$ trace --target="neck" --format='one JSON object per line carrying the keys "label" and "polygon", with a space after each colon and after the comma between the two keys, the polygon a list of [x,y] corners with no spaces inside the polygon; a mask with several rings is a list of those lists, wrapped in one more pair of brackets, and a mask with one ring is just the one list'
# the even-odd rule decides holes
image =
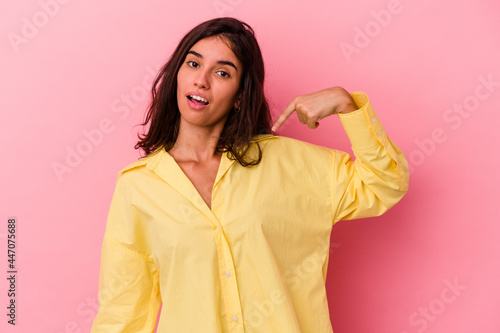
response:
{"label": "neck", "polygon": [[170,154],[180,160],[187,161],[200,162],[207,161],[216,157],[220,157],[220,153],[216,153],[216,147],[222,130],[222,126],[206,127],[196,126],[186,122],[181,119],[180,124],[178,137],[173,147],[169,151]]}

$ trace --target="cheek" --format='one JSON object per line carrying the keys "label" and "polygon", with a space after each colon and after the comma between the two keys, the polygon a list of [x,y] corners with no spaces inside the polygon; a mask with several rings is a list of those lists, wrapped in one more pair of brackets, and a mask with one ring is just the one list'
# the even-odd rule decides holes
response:
{"label": "cheek", "polygon": [[181,67],[178,71],[176,79],[177,81],[177,86],[183,86],[183,82],[184,84],[187,82],[188,78],[188,74],[186,70],[185,70],[183,66],[181,66]]}
{"label": "cheek", "polygon": [[182,72],[180,71],[179,71],[176,78],[177,87],[182,86],[183,78]]}
{"label": "cheek", "polygon": [[239,86],[234,84],[232,84],[230,85],[225,87],[224,94],[225,100],[226,100],[228,104],[232,104],[235,100],[238,94],[239,90]]}

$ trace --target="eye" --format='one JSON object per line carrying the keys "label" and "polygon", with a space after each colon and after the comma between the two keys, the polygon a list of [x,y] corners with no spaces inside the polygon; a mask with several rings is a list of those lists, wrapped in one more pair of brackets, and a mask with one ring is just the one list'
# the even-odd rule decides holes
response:
{"label": "eye", "polygon": [[217,71],[217,75],[218,74],[223,77],[230,77],[229,73],[228,73],[224,71],[220,70],[221,71]]}
{"label": "eye", "polygon": [[187,61],[188,66],[195,68],[199,66],[198,63],[197,63],[194,61]]}

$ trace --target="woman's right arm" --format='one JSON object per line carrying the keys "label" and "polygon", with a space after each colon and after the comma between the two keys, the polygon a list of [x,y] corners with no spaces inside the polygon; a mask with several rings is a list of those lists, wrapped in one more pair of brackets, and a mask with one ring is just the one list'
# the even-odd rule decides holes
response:
{"label": "woman's right arm", "polygon": [[140,230],[140,216],[130,202],[130,188],[122,174],[118,179],[109,211],[104,238],[102,244],[98,296],[99,309],[92,326],[91,333],[97,333],[154,332],[158,312],[161,302],[159,287],[159,272],[152,258],[142,250],[146,247],[147,237],[142,236]]}

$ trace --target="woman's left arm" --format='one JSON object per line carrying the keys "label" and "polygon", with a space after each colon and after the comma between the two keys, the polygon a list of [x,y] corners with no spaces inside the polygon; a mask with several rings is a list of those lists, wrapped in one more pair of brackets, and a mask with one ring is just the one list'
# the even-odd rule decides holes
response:
{"label": "woman's left arm", "polygon": [[359,92],[349,93],[341,87],[333,87],[310,94],[295,97],[282,113],[271,130],[276,131],[292,113],[296,112],[300,121],[313,129],[319,126],[319,120],[331,115],[337,114],[350,140],[356,160],[352,160],[349,154],[333,149],[332,212],[334,223],[340,220],[347,220],[380,215],[386,211],[402,198],[407,191],[409,178],[407,161],[401,150],[389,139],[372,106],[366,94]]}

